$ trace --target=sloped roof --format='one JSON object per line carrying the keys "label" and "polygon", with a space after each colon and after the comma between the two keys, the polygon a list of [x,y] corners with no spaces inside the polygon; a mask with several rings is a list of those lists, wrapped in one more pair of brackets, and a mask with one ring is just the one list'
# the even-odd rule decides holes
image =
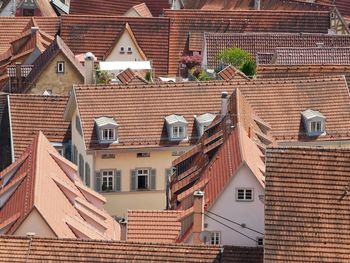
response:
{"label": "sloped roof", "polygon": [[174,243],[178,237],[180,233],[181,227],[181,223],[178,219],[178,217],[181,213],[181,211],[159,210],[128,210],[127,233],[127,241],[147,242]]}
{"label": "sloped roof", "polygon": [[122,84],[126,84],[130,83],[135,84],[139,83],[140,84],[147,84],[148,82],[137,73],[129,68],[119,73],[116,77]]}
{"label": "sloped roof", "polygon": [[[220,246],[206,245],[174,244],[150,243],[134,242],[112,241],[64,239],[44,238],[35,238],[30,239],[26,237],[18,237],[2,236],[0,239],[0,262],[8,262],[14,260],[33,262],[38,261],[59,261],[82,262],[165,262],[220,263],[221,250]],[[227,260],[235,260],[230,252],[226,257]]]}
{"label": "sloped roof", "polygon": [[287,47],[285,48],[276,48],[274,56],[272,60],[272,64],[294,65],[298,65],[307,64],[307,65],[314,64],[329,64],[333,65],[342,64],[350,65],[350,47],[321,47],[303,48]]}
{"label": "sloped roof", "polygon": [[[0,220],[4,221],[15,214],[19,213],[20,215],[16,221],[4,234],[13,234],[30,212],[34,209],[38,211],[42,218],[57,237],[83,237],[75,234],[78,231],[84,234],[86,239],[90,238],[112,240],[119,240],[120,236],[120,227],[114,219],[103,211],[102,204],[106,201],[103,197],[96,193],[93,201],[85,195],[83,184],[77,173],[77,167],[60,155],[46,138],[43,133],[38,132],[32,142],[18,160],[0,173],[0,178],[10,178],[7,184],[10,184],[18,178],[24,175],[25,177],[18,187],[8,200],[0,210]],[[88,208],[89,220],[86,221],[75,203],[78,198],[79,203]],[[94,215],[104,212],[105,216],[98,219]],[[95,224],[99,223],[102,220],[103,229],[97,228]],[[70,221],[81,222],[85,224],[78,223],[73,226]],[[4,185],[7,182],[2,179]],[[70,195],[64,192],[69,191]]]}
{"label": "sloped roof", "polygon": [[234,78],[236,79],[249,80],[249,79],[243,72],[231,65],[229,65],[219,72],[218,75],[219,75],[221,79],[226,80],[231,80]]}
{"label": "sloped roof", "polygon": [[152,17],[152,14],[145,3],[139,3],[141,4],[134,5],[134,6],[129,9],[132,9],[136,11],[134,12],[136,12],[142,17]]}
{"label": "sloped roof", "polygon": [[50,2],[51,1],[45,0],[35,0],[38,8],[39,8],[41,12],[41,16],[46,17],[57,17],[57,15],[53,7]]}
{"label": "sloped roof", "polygon": [[350,220],[349,209],[350,201],[349,197],[350,165],[350,151],[337,149],[287,148],[272,148],[267,150],[265,205],[265,261],[276,262],[282,259],[291,262],[311,262],[347,262],[350,257]]}
{"label": "sloped roof", "polygon": [[[231,85],[216,85],[215,82],[199,83],[194,82],[190,83],[153,83],[142,85],[128,85],[86,86],[83,85],[74,87],[75,100],[77,102],[82,123],[85,141],[87,149],[99,149],[107,147],[112,148],[134,148],[147,147],[170,146],[179,145],[179,142],[169,142],[164,117],[174,114],[183,116],[188,123],[188,141],[180,142],[180,145],[189,146],[198,140],[198,133],[194,119],[194,114],[199,115],[207,112],[216,113],[220,110],[220,97],[222,91],[232,92],[234,87]],[[94,119],[107,115],[117,120],[119,126],[118,128],[119,144],[103,145],[98,144],[97,136],[94,126]]]}
{"label": "sloped roof", "polygon": [[315,33],[327,33],[330,26],[329,12],[325,11],[314,12],[290,11],[224,11],[194,10],[165,10],[165,16],[171,19],[170,27],[169,46],[169,75],[176,75],[178,71],[179,58],[188,52],[187,41],[188,32],[219,32],[224,33],[269,32],[281,32],[298,33],[302,32]]}
{"label": "sloped roof", "polygon": [[[350,47],[350,36],[344,35],[313,34],[305,33],[272,33],[251,32],[243,34],[235,33],[205,33],[205,37],[207,52],[207,63],[209,68],[216,68],[219,62],[216,58],[217,54],[225,48],[236,47],[243,49],[251,53],[255,58],[258,53],[274,53],[276,48],[281,47],[289,47],[298,48],[296,47],[311,48],[315,47],[319,43],[323,43],[325,47]],[[259,63],[263,63],[260,60],[259,58]]]}
{"label": "sloped roof", "polygon": [[70,123],[63,120],[63,116],[64,110],[68,100],[68,96],[49,96],[25,94],[9,94],[10,108],[10,113],[12,129],[12,134],[14,149],[14,155],[15,159],[18,159],[37,133],[41,130],[45,135],[49,141],[62,143],[70,140]]}
{"label": "sloped roof", "polygon": [[126,23],[128,23],[140,47],[148,59],[153,61],[154,74],[158,75],[167,75],[168,59],[168,51],[169,19],[165,18],[126,17],[86,16],[79,16],[65,15],[61,17],[61,37],[70,48],[75,55],[88,52],[92,52],[100,61],[109,49],[111,49],[116,39],[125,28]]}
{"label": "sloped roof", "polygon": [[314,78],[319,76],[321,78],[335,76],[344,75],[348,83],[350,83],[350,65],[325,65],[317,64],[311,65],[313,64],[295,65],[277,65],[259,64],[257,67],[257,76],[256,74],[257,79],[270,78],[289,78],[310,77]]}
{"label": "sloped roof", "polygon": [[342,16],[344,16],[348,18],[350,17],[350,6],[348,1],[346,0],[315,0],[315,3],[321,4],[325,4],[334,5],[337,7],[340,12]]}
{"label": "sloped roof", "polygon": [[33,63],[33,68],[25,80],[26,84],[26,89],[22,92],[26,92],[29,89],[31,84],[35,82],[40,76],[41,74],[57,55],[61,52],[66,57],[68,61],[70,61],[72,65],[80,75],[83,80],[84,76],[84,68],[81,64],[75,57],[71,50],[69,48],[59,36],[56,36],[55,40],[46,49]]}
{"label": "sloped roof", "polygon": [[117,0],[119,1],[113,0],[109,1],[101,0],[87,0],[83,1],[79,0],[70,0],[70,14],[75,15],[96,15],[113,16],[122,15],[132,7],[138,4],[145,3],[153,15],[153,16],[157,17],[163,13],[163,9],[171,8],[168,0]]}

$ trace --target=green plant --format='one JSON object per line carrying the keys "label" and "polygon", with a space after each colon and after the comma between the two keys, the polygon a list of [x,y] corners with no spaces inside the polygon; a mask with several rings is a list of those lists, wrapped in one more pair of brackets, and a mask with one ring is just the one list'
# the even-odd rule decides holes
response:
{"label": "green plant", "polygon": [[96,83],[99,84],[109,84],[111,82],[112,78],[111,74],[108,71],[100,70],[100,68],[98,65],[96,68]]}
{"label": "green plant", "polygon": [[255,76],[256,72],[256,65],[255,61],[251,60],[252,61],[248,61],[244,63],[240,69],[244,74],[250,77]]}
{"label": "green plant", "polygon": [[198,80],[201,81],[207,81],[211,79],[208,73],[204,70],[202,70],[199,75]]}
{"label": "green plant", "polygon": [[150,71],[148,71],[145,76],[145,80],[149,81],[147,82],[152,82],[152,72]]}

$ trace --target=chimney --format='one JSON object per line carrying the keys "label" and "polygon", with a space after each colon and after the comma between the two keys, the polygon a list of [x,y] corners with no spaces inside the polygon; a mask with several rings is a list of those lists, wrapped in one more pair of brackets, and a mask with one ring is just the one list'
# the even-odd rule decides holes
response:
{"label": "chimney", "polygon": [[95,56],[91,52],[87,52],[84,56],[84,65],[85,73],[84,80],[84,84],[95,84],[94,67]]}
{"label": "chimney", "polygon": [[35,33],[40,29],[37,27],[31,27],[31,31],[33,35]]}
{"label": "chimney", "polygon": [[193,244],[202,244],[203,242],[200,237],[202,230],[203,232],[204,216],[204,192],[203,192],[199,190],[194,192],[194,201],[193,206],[194,210],[193,221]]}
{"label": "chimney", "polygon": [[226,115],[228,111],[228,92],[224,91],[223,93],[222,91],[221,98],[221,115],[222,117],[226,116]]}
{"label": "chimney", "polygon": [[121,235],[120,240],[126,240],[127,236],[127,220],[125,218],[121,218],[123,219],[119,220],[120,227],[121,231]]}
{"label": "chimney", "polygon": [[254,7],[255,10],[260,10],[261,8],[261,0],[255,0]]}

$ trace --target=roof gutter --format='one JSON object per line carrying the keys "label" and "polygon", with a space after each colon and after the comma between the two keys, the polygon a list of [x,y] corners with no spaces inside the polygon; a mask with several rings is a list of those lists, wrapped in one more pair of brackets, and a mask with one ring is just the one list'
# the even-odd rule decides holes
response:
{"label": "roof gutter", "polygon": [[14,147],[13,139],[12,122],[11,113],[10,98],[10,94],[8,94],[7,97],[8,110],[9,120],[10,135],[11,151],[11,160],[13,164],[15,162]]}

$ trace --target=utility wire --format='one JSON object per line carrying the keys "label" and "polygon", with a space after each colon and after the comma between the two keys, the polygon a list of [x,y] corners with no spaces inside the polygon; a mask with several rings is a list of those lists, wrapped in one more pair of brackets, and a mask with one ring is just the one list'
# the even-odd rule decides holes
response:
{"label": "utility wire", "polygon": [[228,228],[241,235],[255,242],[258,242],[253,238],[252,238],[245,234],[235,229],[230,226],[225,224],[226,223],[223,223],[220,221],[214,218],[213,218],[207,214],[204,213],[206,217],[207,216],[209,218],[210,218],[220,224]]}
{"label": "utility wire", "polygon": [[220,218],[230,222],[237,225],[242,226],[240,227],[245,228],[249,230],[259,234],[264,235],[264,233],[262,233],[256,230],[243,225],[239,223],[224,217],[215,213],[208,211],[206,212],[209,213],[210,213]]}

